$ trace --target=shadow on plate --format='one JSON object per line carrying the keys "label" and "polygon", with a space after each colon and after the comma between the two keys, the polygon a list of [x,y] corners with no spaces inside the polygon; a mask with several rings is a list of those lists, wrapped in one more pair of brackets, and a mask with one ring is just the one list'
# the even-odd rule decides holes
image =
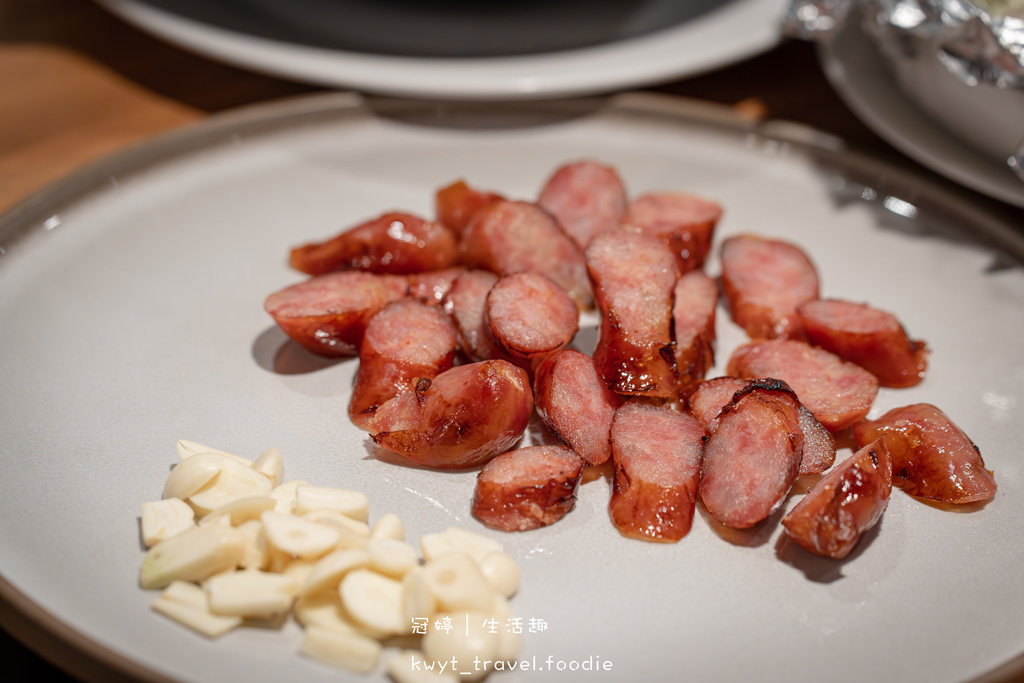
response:
{"label": "shadow on plate", "polygon": [[719,537],[733,545],[752,548],[765,545],[769,540],[774,530],[779,524],[786,511],[787,505],[781,505],[767,518],[747,529],[735,529],[718,522],[704,506],[702,502],[698,502],[696,506],[697,511],[709,526]]}
{"label": "shadow on plate", "polygon": [[350,360],[357,360],[356,356],[331,358],[315,355],[287,337],[278,327],[272,326],[258,336],[252,346],[251,353],[258,366],[267,371],[283,375],[298,375],[319,371]]}
{"label": "shadow on plate", "polygon": [[862,535],[852,551],[843,559],[834,559],[817,556],[809,552],[791,540],[786,533],[781,534],[775,545],[775,555],[783,562],[801,571],[808,580],[818,583],[831,583],[843,578],[842,570],[846,563],[854,561],[868,548],[877,536],[883,524],[884,518]]}
{"label": "shadow on plate", "polygon": [[453,102],[395,99],[380,97],[365,97],[366,106],[377,116],[413,126],[458,130],[503,130],[526,129],[557,124],[587,117],[594,114],[607,104],[607,99],[597,97],[536,102],[509,102],[497,107],[493,103]]}

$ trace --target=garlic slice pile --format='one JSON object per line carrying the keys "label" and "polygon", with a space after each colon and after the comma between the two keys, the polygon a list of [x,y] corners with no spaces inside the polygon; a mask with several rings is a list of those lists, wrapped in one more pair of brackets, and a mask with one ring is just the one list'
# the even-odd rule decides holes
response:
{"label": "garlic slice pile", "polygon": [[[281,627],[291,615],[305,630],[301,653],[334,666],[361,673],[376,671],[388,639],[400,636],[406,649],[412,635],[420,635],[421,651],[401,649],[387,663],[388,674],[399,683],[421,680],[420,661],[464,661],[458,680],[477,681],[489,672],[472,670],[474,656],[491,661],[514,659],[520,648],[519,635],[482,627],[486,621],[511,619],[507,600],[519,589],[520,568],[494,539],[454,527],[420,537],[418,550],[406,541],[403,521],[393,513],[384,513],[370,526],[369,502],[364,493],[299,481],[283,482],[283,458],[278,448],[269,448],[254,461],[190,441],[177,441],[178,462],[166,481],[162,500],[142,503],[141,536],[148,550],[141,564],[140,586],[163,591],[153,604],[153,610],[211,639],[248,623]],[[436,621],[467,626],[443,631],[428,628]]]}

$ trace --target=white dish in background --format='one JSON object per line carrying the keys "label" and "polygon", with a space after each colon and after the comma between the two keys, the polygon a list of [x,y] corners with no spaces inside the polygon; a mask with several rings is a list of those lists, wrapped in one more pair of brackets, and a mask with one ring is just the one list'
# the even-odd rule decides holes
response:
{"label": "white dish in background", "polygon": [[1002,163],[972,146],[933,119],[900,89],[873,40],[864,33],[857,22],[851,21],[834,42],[820,45],[819,56],[826,76],[842,98],[861,120],[877,134],[909,157],[952,180],[983,194],[1020,207],[1024,207],[1024,183],[1006,163]]}
{"label": "white dish in background", "polygon": [[[241,67],[314,84],[406,97],[465,100],[534,99],[592,94],[666,81],[705,72],[773,48],[780,38],[779,24],[787,0],[702,0],[684,3],[667,0],[622,3],[615,0],[592,1],[468,3],[456,0],[417,6],[417,2],[358,0],[289,0],[286,5],[273,0],[97,0],[100,4],[147,31],[206,56]],[[446,39],[424,40],[436,32]],[[405,41],[393,39],[399,30]]]}
{"label": "white dish in background", "polygon": [[[548,624],[545,633],[524,634],[523,657],[611,661],[612,672],[505,673],[494,682],[667,680],[788,682],[826,670],[832,683],[872,680],[966,681],[1016,658],[1013,671],[1023,666],[1024,466],[1019,455],[1024,425],[1017,417],[1024,395],[1024,269],[989,269],[995,252],[971,243],[971,235],[1007,236],[1006,247],[1021,255],[1021,238],[989,214],[909,174],[843,152],[767,136],[729,118],[729,108],[687,112],[677,100],[658,107],[622,98],[588,114],[579,102],[474,107],[376,103],[377,115],[352,96],[335,95],[271,105],[222,116],[139,147],[60,182],[0,219],[0,513],[0,595],[48,629],[59,620],[115,666],[152,681],[384,681],[341,673],[296,655],[300,631],[241,630],[209,642],[149,610],[154,593],[139,589],[139,503],[158,498],[181,437],[252,457],[273,444],[285,453],[285,477],[366,491],[373,519],[388,510],[404,518],[410,539],[455,524],[498,538],[524,571],[513,611]],[[844,562],[824,561],[785,543],[778,516],[749,532],[720,536],[699,512],[689,535],[677,544],[651,544],[620,537],[607,518],[608,481],[602,476],[581,486],[575,511],[549,528],[518,534],[488,531],[468,514],[476,474],[397,466],[350,423],[345,412],[355,363],[317,360],[284,338],[261,308],[264,296],[303,277],[287,267],[288,248],[396,207],[429,215],[435,189],[457,178],[530,199],[555,166],[583,156],[616,165],[632,193],[677,188],[716,198],[726,206],[718,237],[750,230],[802,244],[821,270],[824,295],[870,301],[897,313],[913,336],[927,340],[932,352],[928,377],[917,388],[881,391],[872,414],[920,400],[937,403],[976,440],[1001,489],[990,503],[960,514],[921,503],[895,490],[881,523]],[[718,373],[743,336],[720,310]],[[589,326],[579,335],[585,348],[596,336]],[[545,437],[530,430],[525,443]]]}

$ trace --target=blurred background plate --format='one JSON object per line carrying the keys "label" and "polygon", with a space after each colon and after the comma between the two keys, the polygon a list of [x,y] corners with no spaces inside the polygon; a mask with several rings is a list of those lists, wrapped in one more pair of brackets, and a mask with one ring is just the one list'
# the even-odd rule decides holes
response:
{"label": "blurred background plate", "polygon": [[1024,184],[1007,164],[1002,163],[962,139],[931,117],[902,90],[894,78],[875,42],[865,34],[857,21],[850,21],[834,42],[819,47],[819,57],[826,76],[845,102],[868,127],[895,147],[918,162],[956,182],[986,195],[1024,208]]}
{"label": "blurred background plate", "polygon": [[779,22],[786,0],[643,0],[639,2],[567,0],[557,2],[496,0],[488,3],[442,0],[427,3],[404,0],[96,0],[112,12],[163,39],[215,59],[252,70],[315,84],[400,96],[461,100],[542,98],[590,94],[661,82],[708,71],[765,51],[780,41]]}

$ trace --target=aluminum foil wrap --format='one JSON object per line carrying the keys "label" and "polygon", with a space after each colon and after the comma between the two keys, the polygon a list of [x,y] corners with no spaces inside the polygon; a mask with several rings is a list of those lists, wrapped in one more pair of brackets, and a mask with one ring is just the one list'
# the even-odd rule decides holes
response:
{"label": "aluminum foil wrap", "polygon": [[[913,49],[914,41],[928,41],[936,46],[936,56],[943,67],[959,81],[968,86],[992,87],[1024,93],[1024,0],[978,0],[974,3],[963,0],[793,0],[783,20],[783,30],[788,36],[823,42],[831,40],[852,16],[859,14],[864,30],[873,37],[891,61]],[[1024,139],[1007,162],[1024,182]]]}

